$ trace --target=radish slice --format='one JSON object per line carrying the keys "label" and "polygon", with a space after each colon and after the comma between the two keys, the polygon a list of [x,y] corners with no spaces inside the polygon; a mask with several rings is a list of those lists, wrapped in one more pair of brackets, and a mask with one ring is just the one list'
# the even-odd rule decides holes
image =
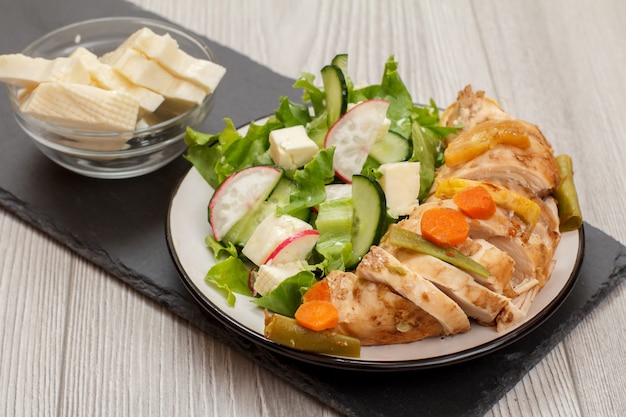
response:
{"label": "radish slice", "polygon": [[[259,266],[267,262],[270,256],[278,256],[277,248],[282,248],[288,245],[298,236],[305,231],[314,231],[310,224],[298,218],[288,215],[277,216],[273,213],[265,218],[256,228],[241,251],[250,261]],[[307,253],[298,260],[304,260],[308,254]],[[291,248],[298,249],[297,245]],[[320,234],[316,230],[315,234]],[[305,251],[302,248],[301,252]]]}
{"label": "radish slice", "polygon": [[220,241],[229,230],[247,213],[252,210],[256,203],[267,198],[282,176],[282,170],[269,166],[254,166],[240,171],[227,178],[218,188],[209,203],[209,220],[215,240]]}
{"label": "radish slice", "polygon": [[281,264],[288,263],[300,260],[305,260],[311,253],[319,237],[319,232],[316,230],[305,230],[291,236],[279,244],[267,258],[264,263],[272,262],[274,264]]}
{"label": "radish slice", "polygon": [[359,174],[376,139],[379,134],[384,123],[389,103],[384,100],[368,100],[353,107],[340,118],[329,130],[325,139],[324,148],[335,146],[333,165],[336,175],[344,182],[351,183],[352,175]]}

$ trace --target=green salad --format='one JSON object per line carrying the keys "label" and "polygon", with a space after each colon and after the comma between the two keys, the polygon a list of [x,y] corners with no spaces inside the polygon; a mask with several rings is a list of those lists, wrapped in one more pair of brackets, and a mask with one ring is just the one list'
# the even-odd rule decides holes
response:
{"label": "green salad", "polygon": [[[224,291],[230,305],[235,305],[235,294],[251,296],[256,304],[273,312],[292,317],[302,301],[302,295],[316,282],[333,270],[352,271],[372,245],[377,244],[389,226],[408,214],[412,201],[416,203],[425,198],[434,181],[435,169],[443,163],[443,138],[456,130],[439,126],[439,110],[433,101],[424,106],[416,105],[400,76],[397,62],[393,56],[386,61],[380,83],[360,86],[351,81],[348,71],[348,55],[337,55],[320,72],[321,80],[311,73],[302,73],[292,87],[302,90],[302,103],[294,103],[286,97],[279,98],[276,111],[263,122],[252,122],[243,134],[226,118],[224,130],[213,135],[189,129],[185,139],[188,146],[186,157],[215,191],[208,208],[208,217],[213,233],[206,237],[206,244],[214,253],[216,264],[207,272],[206,281]],[[413,189],[407,186],[412,180],[406,176],[414,178]]]}

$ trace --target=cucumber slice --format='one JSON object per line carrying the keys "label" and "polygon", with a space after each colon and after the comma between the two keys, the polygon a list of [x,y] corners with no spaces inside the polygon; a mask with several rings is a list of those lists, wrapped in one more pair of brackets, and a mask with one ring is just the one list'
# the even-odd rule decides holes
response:
{"label": "cucumber slice", "polygon": [[412,153],[411,144],[408,140],[401,135],[392,131],[388,131],[385,136],[375,142],[370,150],[369,156],[381,164],[405,161],[409,159]]}
{"label": "cucumber slice", "polygon": [[[296,185],[292,180],[286,177],[282,177],[270,195],[267,200],[270,203],[274,203],[276,207],[283,207],[290,203],[290,196],[292,191]],[[311,210],[308,208],[302,208],[290,214],[294,217],[308,222],[311,217]]]}
{"label": "cucumber slice", "polygon": [[351,100],[351,92],[354,87],[353,83],[349,76],[348,69],[348,54],[344,53],[336,55],[332,60],[331,64],[336,66],[340,68],[343,74],[347,88],[348,94],[348,99],[347,97],[348,104]]}
{"label": "cucumber slice", "polygon": [[350,235],[353,222],[353,209],[351,197],[337,198],[339,199],[327,200],[319,205],[318,216],[316,219],[315,228],[322,234],[345,234],[346,236]]}
{"label": "cucumber slice", "polygon": [[346,81],[343,72],[340,67],[331,64],[322,68],[321,72],[326,98],[327,115],[328,127],[332,126],[347,110],[348,98],[348,91]]}
{"label": "cucumber slice", "polygon": [[243,247],[257,227],[265,218],[276,210],[276,204],[266,201],[260,201],[238,221],[231,227],[223,238],[223,241],[232,243],[237,246]]}
{"label": "cucumber slice", "polygon": [[326,260],[326,272],[333,270],[344,270],[351,257],[351,230],[353,222],[353,211],[352,200],[350,197],[346,197],[323,202],[319,205],[318,214],[315,220],[315,228],[319,231],[320,235],[316,245],[316,252]]}
{"label": "cucumber slice", "polygon": [[351,242],[352,242],[352,258],[347,267],[355,267],[369,250],[372,245],[377,244],[385,231],[386,219],[386,202],[384,193],[378,182],[367,176],[361,175],[353,175],[352,182],[353,218]]}
{"label": "cucumber slice", "polygon": [[338,54],[332,59],[331,64],[336,66],[340,68],[344,74],[345,75],[347,75],[348,65],[348,54],[344,53],[340,54]]}
{"label": "cucumber slice", "polygon": [[279,206],[288,204],[290,201],[290,196],[293,184],[293,183],[290,179],[286,177],[282,177],[277,184],[266,201],[274,203]]}

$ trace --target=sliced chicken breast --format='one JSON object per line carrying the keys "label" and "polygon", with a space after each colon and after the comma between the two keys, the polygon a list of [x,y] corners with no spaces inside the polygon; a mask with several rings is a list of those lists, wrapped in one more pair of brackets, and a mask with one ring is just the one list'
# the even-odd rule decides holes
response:
{"label": "sliced chicken breast", "polygon": [[407,268],[430,281],[456,302],[468,316],[484,324],[493,324],[497,316],[508,302],[506,297],[490,290],[475,281],[471,275],[452,265],[432,256],[419,253],[409,250],[399,248],[391,253]]}
{"label": "sliced chicken breast", "polygon": [[333,271],[326,278],[331,294],[331,301],[340,314],[336,329],[339,333],[358,338],[362,345],[381,345],[412,342],[426,338],[445,335],[446,333],[437,319],[404,297],[396,293],[387,285],[362,279],[353,273],[347,272]]}
{"label": "sliced chicken breast", "polygon": [[495,292],[500,294],[504,294],[504,290],[509,286],[515,269],[515,262],[510,255],[487,241],[483,239],[474,239],[468,238],[464,244],[457,248],[460,252],[474,260],[485,267],[490,273],[489,277],[485,278],[477,274],[471,274],[477,282]]}
{"label": "sliced chicken breast", "polygon": [[438,320],[446,334],[454,334],[464,332],[470,329],[469,319],[460,306],[429,281],[403,264],[389,253],[378,246],[372,246],[370,250],[363,258],[356,271],[359,277],[369,281],[385,284],[392,288],[395,292],[406,298],[427,312]]}
{"label": "sliced chicken breast", "polygon": [[[495,100],[485,96],[484,91],[478,91],[474,92],[471,85],[467,85],[463,90],[459,91],[456,101],[447,107],[441,115],[440,120],[440,125],[451,127],[462,126],[461,132],[471,128],[479,123],[490,120],[507,120],[513,117],[505,112]],[[447,140],[451,140],[454,137],[451,137]]]}
{"label": "sliced chicken breast", "polygon": [[[451,166],[445,164],[439,169],[437,174],[439,178],[454,177],[476,180],[492,180],[504,183],[517,184],[529,189],[537,196],[542,197],[548,196],[559,183],[558,170],[552,148],[537,126],[521,120],[517,120],[528,136],[530,146],[526,148],[503,144],[496,144],[485,152],[462,164]],[[456,137],[453,142],[464,141],[471,142],[473,130],[479,130],[482,125],[477,125]]]}

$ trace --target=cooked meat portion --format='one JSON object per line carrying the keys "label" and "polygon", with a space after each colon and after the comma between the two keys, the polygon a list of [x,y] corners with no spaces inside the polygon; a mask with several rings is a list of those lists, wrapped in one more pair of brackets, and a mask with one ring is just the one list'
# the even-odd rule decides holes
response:
{"label": "cooked meat portion", "polygon": [[362,279],[353,273],[347,272],[333,271],[326,278],[330,289],[331,301],[339,311],[339,321],[336,330],[340,333],[360,339],[362,345],[382,345],[411,342],[430,337],[440,336],[446,333],[438,320],[404,297],[396,293],[387,285]]}
{"label": "cooked meat portion", "polygon": [[[466,218],[470,226],[470,237],[473,239],[488,239],[494,236],[524,237],[529,234],[527,226],[507,210],[497,207],[496,212],[491,218],[482,220],[478,219]],[[409,217],[410,222],[403,222],[401,226],[416,233],[420,233],[421,228],[419,226],[423,213],[430,209],[437,207],[445,207],[457,210],[459,209],[451,199],[445,199],[441,200],[431,197],[424,203],[414,209],[411,213]]]}
{"label": "cooked meat portion", "polygon": [[429,255],[419,253],[405,249],[398,248],[391,253],[407,268],[430,281],[457,303],[469,317],[473,318],[484,324],[492,324],[497,316],[508,302],[507,298],[490,290],[484,286],[476,282],[471,275],[448,263]]}
{"label": "cooked meat portion", "polygon": [[554,267],[555,262],[553,258],[561,237],[559,230],[559,221],[557,203],[553,197],[546,197],[545,199],[537,201],[541,208],[541,215],[536,225],[533,230],[533,235],[537,236],[542,241],[541,250],[544,250],[545,258],[541,269],[543,280],[540,278],[540,288],[550,276]]}
{"label": "cooked meat portion", "polygon": [[482,285],[499,294],[504,294],[504,290],[509,286],[515,269],[515,262],[509,254],[483,239],[473,239],[469,238],[464,244],[457,248],[460,252],[474,260],[488,269],[491,276],[485,278],[477,274],[472,274],[475,280]]}
{"label": "cooked meat portion", "polygon": [[529,245],[518,238],[512,238],[504,236],[493,236],[487,241],[506,253],[515,261],[515,266],[511,280],[504,290],[504,294],[510,297],[516,296],[522,292],[526,291],[539,283],[536,277],[537,263],[540,261],[535,259]]}
{"label": "cooked meat portion", "polygon": [[[528,244],[528,240],[533,234],[529,232],[527,226],[503,209],[498,208],[495,215],[491,218],[486,220],[473,219],[467,218],[470,228],[469,238],[473,241],[485,241],[487,245],[494,247],[493,256],[496,250],[501,254],[497,257],[502,258],[502,263],[498,264],[502,269],[497,278],[493,280],[504,283],[502,287],[487,287],[497,292],[509,296],[515,296],[539,283],[536,276],[538,270],[543,270],[545,260],[541,251],[537,251],[536,245]],[[447,207],[452,208],[456,207],[451,199],[439,200],[431,197],[427,202],[414,209],[409,217],[397,224],[401,227],[419,234],[421,233],[420,224],[421,215],[430,208],[437,207]]]}
{"label": "cooked meat portion", "polygon": [[455,126],[462,126],[462,131],[469,129],[479,123],[490,120],[507,120],[512,118],[508,113],[504,112],[498,103],[494,100],[485,96],[484,91],[480,91],[474,92],[470,84],[458,93],[457,100],[445,109],[440,118],[440,124],[444,126],[454,127]]}
{"label": "cooked meat portion", "polygon": [[[482,285],[499,294],[504,294],[505,289],[509,287],[515,270],[515,260],[505,251],[499,248],[483,238],[477,237],[470,237],[460,246],[455,248],[465,255],[473,259],[485,267],[490,271],[491,277],[485,278],[477,275],[473,275],[474,279]],[[454,203],[450,200],[437,200],[437,201],[426,203],[414,209],[409,217],[399,222],[397,226],[421,235],[420,221],[421,215],[428,208],[443,206],[447,207],[454,208]],[[394,248],[384,243],[380,243],[382,247],[393,252]],[[489,233],[482,232],[477,234],[481,235],[486,234],[490,236],[496,235],[493,231]],[[474,230],[481,223],[474,222]],[[470,233],[472,233],[472,223],[470,223]]]}
{"label": "cooked meat portion", "polygon": [[500,314],[496,318],[496,330],[499,332],[506,330],[522,320],[523,320],[526,315],[526,312],[522,311],[511,299],[504,307]]}
{"label": "cooked meat portion", "polygon": [[357,269],[357,275],[363,279],[388,285],[396,292],[420,307],[438,320],[446,334],[454,334],[467,331],[471,328],[466,315],[460,307],[429,281],[413,271],[383,249],[377,246],[372,246],[370,250],[363,258]]}
{"label": "cooked meat portion", "polygon": [[[494,325],[498,331],[506,330],[524,319],[535,297],[550,277],[554,267],[554,254],[560,240],[558,209],[555,200],[551,195],[561,180],[552,147],[536,125],[516,119],[508,114],[493,100],[467,86],[441,115],[441,125],[461,127],[458,134],[448,137],[444,165],[437,169],[435,182],[429,196],[404,219],[398,223],[399,227],[421,235],[421,218],[429,209],[442,207],[461,211],[455,202],[464,205],[455,195],[471,187],[481,186],[486,189],[496,207],[495,213],[476,219],[464,214],[469,227],[469,238],[453,247],[489,270],[489,277],[467,272],[434,256],[392,245],[385,237],[364,256],[355,273],[333,271],[327,278],[331,292],[331,300],[339,311],[338,332],[359,338],[364,346],[408,342],[434,336],[449,335],[468,331],[470,327],[469,317],[482,324]],[[463,213],[471,214],[465,205]],[[435,240],[429,230],[429,239]]]}
{"label": "cooked meat portion", "polygon": [[[509,122],[519,124],[518,129],[523,129],[529,140],[529,147],[517,146],[495,142],[484,152],[464,163],[454,165],[444,164],[436,175],[440,178],[455,177],[477,180],[495,181],[507,184],[518,184],[531,190],[533,194],[542,197],[549,195],[559,182],[558,170],[551,146],[537,126],[520,120]],[[478,124],[458,135],[449,145],[464,143],[470,145],[477,141],[477,137],[484,135],[485,124]]]}

